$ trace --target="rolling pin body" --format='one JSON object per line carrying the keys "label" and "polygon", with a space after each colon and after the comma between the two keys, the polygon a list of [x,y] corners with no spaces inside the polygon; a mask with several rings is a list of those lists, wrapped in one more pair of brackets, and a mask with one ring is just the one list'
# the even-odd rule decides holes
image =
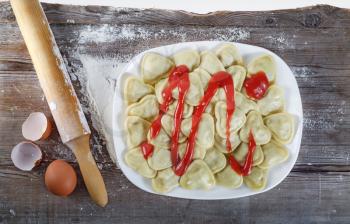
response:
{"label": "rolling pin body", "polygon": [[91,154],[89,143],[90,130],[80,104],[70,80],[70,78],[45,15],[41,6],[38,0],[11,0],[11,4],[20,29],[33,63],[41,86],[47,100],[58,130],[63,143],[67,144],[73,151],[80,166],[85,183],[92,198],[96,203],[102,206],[106,205],[108,200],[104,183],[101,175]]}

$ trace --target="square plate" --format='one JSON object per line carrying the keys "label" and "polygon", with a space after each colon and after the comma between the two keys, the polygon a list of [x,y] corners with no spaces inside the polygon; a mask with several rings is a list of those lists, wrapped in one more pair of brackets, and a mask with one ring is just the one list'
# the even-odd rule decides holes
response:
{"label": "square plate", "polygon": [[113,104],[113,137],[116,153],[118,165],[126,177],[136,186],[145,191],[156,194],[152,188],[150,179],[144,178],[132,169],[128,167],[124,160],[124,155],[127,149],[126,140],[126,132],[124,127],[126,103],[123,97],[123,90],[126,78],[130,76],[141,76],[140,65],[143,55],[147,52],[156,52],[165,56],[170,56],[179,51],[185,49],[194,49],[199,51],[215,49],[219,45],[225,43],[229,43],[233,44],[237,47],[245,62],[249,61],[252,58],[261,54],[269,54],[274,58],[277,70],[276,83],[284,89],[286,103],[285,110],[289,113],[295,116],[296,124],[295,136],[292,142],[286,146],[289,151],[289,157],[287,161],[274,167],[269,170],[266,188],[259,191],[254,191],[243,185],[237,189],[227,189],[216,185],[212,190],[207,191],[201,190],[187,190],[179,187],[163,195],[174,197],[192,199],[203,199],[208,200],[237,198],[249,196],[267,191],[278,185],[291,171],[297,159],[300,147],[302,133],[303,115],[301,99],[299,89],[293,73],[285,62],[278,56],[269,50],[259,47],[245,44],[217,41],[200,41],[198,42],[188,42],[168,45],[147,50],[135,56],[129,63],[121,74],[118,74],[117,89],[115,92]]}

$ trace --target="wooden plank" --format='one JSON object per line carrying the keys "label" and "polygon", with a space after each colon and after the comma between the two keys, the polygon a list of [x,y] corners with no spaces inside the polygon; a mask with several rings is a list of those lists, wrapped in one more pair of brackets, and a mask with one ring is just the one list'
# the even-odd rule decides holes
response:
{"label": "wooden plank", "polygon": [[[33,172],[22,172],[14,168],[10,159],[11,148],[23,139],[20,132],[21,124],[29,113],[36,110],[49,114],[48,106],[44,99],[28,54],[8,3],[0,3],[0,187],[0,223],[45,223],[49,222],[70,223],[102,222],[113,223],[238,223],[347,223],[350,218],[348,185],[350,180],[349,152],[350,138],[350,78],[350,58],[348,42],[350,38],[350,14],[349,10],[326,6],[321,6],[292,10],[281,10],[270,12],[219,12],[201,15],[178,11],[147,9],[147,10],[89,6],[85,7],[43,4],[63,56],[66,60],[68,69],[73,76],[81,67],[80,54],[113,58],[118,62],[125,63],[134,55],[148,48],[185,41],[210,40],[235,41],[262,46],[279,54],[291,67],[298,82],[302,97],[304,112],[304,130],[302,144],[297,163],[292,172],[281,184],[271,191],[251,197],[234,200],[212,201],[196,201],[170,198],[146,193],[133,186],[112,163],[108,156],[102,141],[94,129],[92,139],[93,153],[107,183],[107,187],[110,194],[110,203],[106,209],[99,208],[92,204],[80,178],[78,186],[73,195],[66,199],[53,196],[45,189],[42,178],[47,164],[52,160],[58,158],[65,159],[77,168],[73,154],[61,144],[57,132],[47,141],[39,142],[44,152],[43,163]],[[80,92],[81,84],[75,80],[74,85],[81,100],[84,100]],[[86,110],[88,119],[91,125],[91,115]],[[93,39],[85,34],[95,34]],[[106,33],[102,37],[97,34],[102,32]]]}
{"label": "wooden plank", "polygon": [[[164,223],[276,223],[347,223],[350,217],[348,201],[350,178],[349,173],[336,172],[322,173],[303,173],[295,172],[288,176],[286,180],[271,191],[251,197],[232,200],[208,201],[176,199],[143,192],[131,184],[124,178],[120,178],[120,170],[113,169],[104,170],[102,175],[106,177],[106,184],[110,198],[110,203],[104,210],[92,204],[81,182],[75,192],[68,198],[57,197],[47,192],[43,184],[41,171],[26,173],[20,172],[11,166],[2,166],[0,168],[0,216],[5,223],[14,220],[18,223],[46,223],[50,222],[73,223],[151,223],[159,222]],[[17,182],[16,188],[12,186],[8,178]]]}

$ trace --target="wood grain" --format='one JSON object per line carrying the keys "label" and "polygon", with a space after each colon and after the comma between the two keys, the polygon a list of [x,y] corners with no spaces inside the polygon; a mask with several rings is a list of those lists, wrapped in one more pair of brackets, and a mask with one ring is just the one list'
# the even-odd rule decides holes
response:
{"label": "wood grain", "polygon": [[[50,222],[67,223],[107,222],[118,223],[274,223],[348,223],[350,218],[349,195],[350,169],[349,163],[350,153],[350,63],[350,11],[329,6],[318,6],[300,9],[265,12],[217,12],[204,15],[200,15],[179,11],[147,9],[146,10],[90,6],[43,5],[60,50],[72,75],[82,67],[78,55],[84,54],[112,58],[119,62],[126,62],[137,53],[153,47],[185,41],[214,40],[236,41],[261,46],[273,51],[282,57],[291,67],[295,75],[301,92],[304,112],[304,127],[302,143],[297,163],[290,175],[281,184],[271,191],[251,197],[233,200],[213,201],[194,201],[157,196],[143,192],[131,184],[112,163],[105,149],[98,146],[104,142],[94,129],[92,141],[93,153],[105,179],[110,198],[110,204],[104,209],[96,207],[90,200],[81,180],[78,187],[72,196],[66,199],[56,197],[47,192],[43,184],[42,175],[48,163],[57,158],[65,159],[76,167],[76,161],[71,151],[61,144],[56,131],[50,140],[39,143],[45,155],[43,163],[33,172],[22,172],[14,168],[10,159],[11,148],[23,139],[20,130],[21,124],[31,111],[42,111],[49,115],[49,111],[30,59],[8,2],[0,5],[0,223],[46,223]],[[103,38],[89,39],[84,34],[103,31],[107,35]],[[74,86],[81,101],[84,101],[79,81],[74,81]],[[91,116],[87,110],[86,114],[91,126]]]}

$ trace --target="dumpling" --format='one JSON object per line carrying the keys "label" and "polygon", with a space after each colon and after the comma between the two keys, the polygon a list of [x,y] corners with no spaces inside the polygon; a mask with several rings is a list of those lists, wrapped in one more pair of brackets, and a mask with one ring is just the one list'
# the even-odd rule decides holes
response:
{"label": "dumpling", "polygon": [[240,131],[240,139],[244,142],[248,143],[249,141],[249,134],[251,130],[253,134],[256,144],[259,145],[265,144],[269,142],[271,138],[271,133],[269,129],[265,126],[260,113],[256,111],[250,111],[247,116],[247,120],[245,124]]}
{"label": "dumpling", "polygon": [[160,149],[155,148],[152,154],[147,160],[148,164],[152,169],[157,170],[162,170],[171,167],[172,165],[171,159],[170,152],[168,149],[164,149],[160,148]]}
{"label": "dumpling", "polygon": [[189,69],[191,71],[197,67],[199,66],[200,61],[200,57],[199,53],[196,50],[188,49],[176,53],[175,55],[174,53],[173,59],[176,65],[177,66],[182,65],[186,65]]}
{"label": "dumpling", "polygon": [[204,161],[208,166],[211,170],[213,174],[214,174],[222,170],[226,165],[226,157],[218,150],[213,147],[213,148],[208,149],[204,159]]}
{"label": "dumpling", "polygon": [[229,153],[233,151],[240,145],[241,141],[237,133],[232,133],[230,134],[231,150],[229,151],[227,151],[226,144],[226,138],[223,138],[218,135],[219,134],[215,134],[215,140],[214,147],[218,150],[223,153]]}
{"label": "dumpling", "polygon": [[197,159],[192,162],[185,173],[180,179],[180,186],[183,188],[191,190],[198,189],[208,190],[214,187],[215,185],[215,178],[209,167],[207,165],[203,160],[199,160]]}
{"label": "dumpling", "polygon": [[246,70],[243,66],[237,65],[233,65],[225,70],[233,76],[234,86],[235,90],[240,92],[243,85],[244,81],[246,77]]}
{"label": "dumpling", "polygon": [[212,74],[216,73],[220,71],[225,71],[225,69],[223,65],[216,55],[209,51],[203,51],[200,56],[201,56],[201,60],[200,67],[202,68],[212,75]]}
{"label": "dumpling", "polygon": [[164,78],[168,73],[174,66],[173,62],[166,57],[163,56],[157,53],[151,52],[147,52],[149,53],[145,53],[142,59],[141,64],[141,71],[142,77],[145,83],[148,83],[152,84],[156,83],[159,79]]}
{"label": "dumpling", "polygon": [[134,103],[146,95],[151,94],[154,92],[154,88],[150,85],[143,83],[143,81],[136,77],[132,76],[126,79],[124,90],[124,99],[126,99],[128,103]]}
{"label": "dumpling", "polygon": [[125,123],[127,134],[127,144],[129,148],[132,148],[139,145],[144,141],[147,139],[147,133],[149,130],[151,124],[147,121],[139,117],[135,116],[128,116],[126,119]]}
{"label": "dumpling", "polygon": [[283,144],[288,144],[292,141],[294,134],[294,125],[295,121],[293,116],[287,113],[276,113],[278,114],[273,114],[268,116],[264,118],[264,122],[265,124],[271,131],[274,139],[279,142]]}
{"label": "dumpling", "polygon": [[272,56],[267,54],[265,54],[255,58],[247,64],[248,76],[249,76],[258,72],[263,71],[266,75],[270,83],[272,83],[275,81],[276,75],[276,66],[274,60]]}
{"label": "dumpling", "polygon": [[216,50],[216,54],[219,59],[224,66],[225,67],[229,67],[230,65],[237,64],[243,64],[243,59],[241,55],[239,53],[237,47],[232,44],[223,44],[219,46],[220,47]]}
{"label": "dumpling", "polygon": [[[193,73],[190,73],[189,76],[190,86],[185,98],[185,102],[190,105],[195,106],[197,106],[202,98],[204,94],[204,92],[201,81],[197,75]],[[173,91],[173,97],[176,99],[178,99],[179,93],[178,88],[175,88]]]}
{"label": "dumpling", "polygon": [[[185,103],[184,106],[183,114],[183,118],[187,118],[192,116],[193,110],[193,106],[189,105]],[[176,106],[177,108],[178,100],[174,100],[169,106],[167,113],[169,115],[173,117],[174,117]]]}
{"label": "dumpling", "polygon": [[[163,116],[161,120],[161,123],[164,130],[168,135],[169,136],[171,137],[173,132],[174,126],[174,119],[173,117],[166,114],[166,115]],[[187,137],[180,131],[179,135],[179,139],[178,142],[182,143],[182,142],[186,141]]]}
{"label": "dumpling", "polygon": [[263,169],[267,169],[272,167],[283,162],[287,160],[289,156],[289,153],[286,147],[281,144],[273,140],[271,141],[265,145],[262,146],[262,151],[264,155],[264,159],[262,163],[258,165],[260,166],[259,167]]}
{"label": "dumpling", "polygon": [[[202,147],[197,144],[195,144],[194,150],[193,159],[204,159],[205,155],[206,155],[207,149],[206,149]],[[182,159],[185,153],[187,145],[187,142],[179,144],[178,149],[179,157]]]}
{"label": "dumpling", "polygon": [[203,89],[206,90],[209,82],[211,78],[211,76],[207,71],[200,67],[196,68],[192,73],[198,75],[199,78],[202,84]]}
{"label": "dumpling", "polygon": [[152,121],[158,114],[159,112],[159,105],[158,103],[155,95],[146,95],[148,96],[143,97],[140,101],[131,105],[127,107],[127,115],[130,116],[138,116],[146,120]]}
{"label": "dumpling", "polygon": [[172,190],[179,185],[179,181],[180,177],[175,174],[172,168],[167,168],[167,169],[159,171],[158,172],[155,178],[152,179],[152,186],[153,190],[159,193],[166,193]]}
{"label": "dumpling", "polygon": [[[246,158],[248,151],[248,144],[243,142],[233,153],[233,155],[237,162],[241,165],[243,165],[246,159]],[[253,167],[262,163],[264,159],[264,155],[262,151],[262,149],[260,145],[257,145],[253,156]]]}
{"label": "dumpling", "polygon": [[[206,149],[211,148],[214,144],[214,132],[215,134],[214,125],[214,121],[213,117],[209,114],[205,113],[203,113],[201,119],[198,129],[197,135],[196,138],[196,143],[200,146]],[[190,133],[192,126],[192,118],[187,118],[182,121],[181,130],[184,135],[188,137]]]}
{"label": "dumpling", "polygon": [[[220,101],[216,103],[215,110],[216,126],[216,130],[219,136],[223,138],[226,138],[226,127],[227,117],[226,119],[227,113],[227,107],[226,102]],[[246,121],[246,117],[244,113],[237,107],[234,112],[230,123],[230,133],[235,133],[243,126]]]}
{"label": "dumpling", "polygon": [[163,91],[166,87],[168,83],[168,78],[164,78],[166,79],[162,79],[158,81],[155,85],[155,93],[158,101],[161,105],[164,102],[163,99],[162,93]]}
{"label": "dumpling", "polygon": [[258,105],[259,110],[263,116],[266,116],[272,113],[279,112],[283,111],[285,103],[284,96],[284,90],[279,87],[275,85],[271,85],[267,91],[265,96],[257,102],[257,107]]}
{"label": "dumpling", "polygon": [[[185,98],[185,102],[190,105],[195,106],[197,106],[199,103],[204,94],[204,92],[201,81],[198,76],[197,74],[191,73],[189,75],[190,86]],[[155,86],[155,91],[158,101],[158,102],[162,103],[163,101],[162,93],[165,88],[166,88],[168,81],[167,77],[166,79],[160,80]],[[173,89],[172,94],[173,98],[178,99],[179,95],[179,93],[178,88],[174,88],[176,89]]]}
{"label": "dumpling", "polygon": [[163,148],[170,148],[171,139],[170,138],[167,134],[163,128],[162,127],[159,133],[156,137],[151,139],[150,136],[150,131],[148,132],[147,137],[148,141],[152,144],[158,147]]}
{"label": "dumpling", "polygon": [[257,104],[252,100],[248,99],[246,96],[239,92],[235,92],[235,101],[236,107],[240,108],[245,114],[252,110],[258,110]]}
{"label": "dumpling", "polygon": [[258,167],[253,167],[250,174],[249,175],[244,177],[244,182],[250,189],[258,191],[259,190],[261,190],[265,188],[267,183],[267,170],[262,169]]}
{"label": "dumpling", "polygon": [[141,151],[140,147],[138,147],[133,149],[127,150],[127,151],[124,158],[127,165],[133,169],[137,172],[144,177],[148,178],[152,178],[156,175],[156,171],[150,168]]}
{"label": "dumpling", "polygon": [[239,175],[234,171],[232,169],[229,164],[223,170],[215,175],[217,184],[223,186],[227,188],[233,189],[238,188],[242,185],[243,181],[243,177],[240,175]]}

